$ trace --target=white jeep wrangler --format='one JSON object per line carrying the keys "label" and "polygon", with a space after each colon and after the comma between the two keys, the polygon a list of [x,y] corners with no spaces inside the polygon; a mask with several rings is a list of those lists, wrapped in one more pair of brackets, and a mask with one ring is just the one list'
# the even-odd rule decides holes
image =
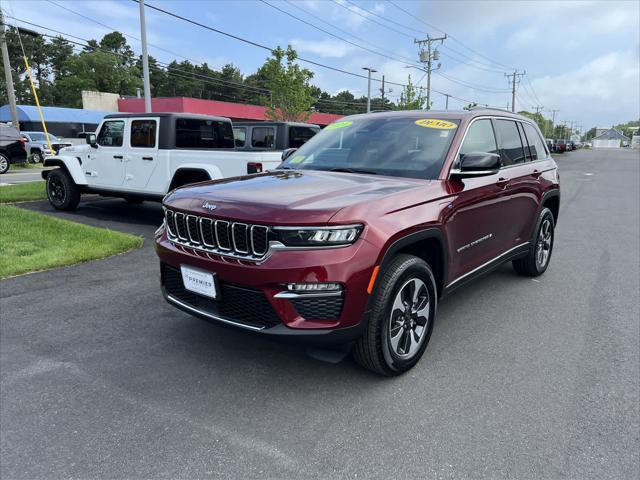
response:
{"label": "white jeep wrangler", "polygon": [[145,200],[161,200],[166,193],[177,187],[197,182],[256,173],[278,166],[281,162],[282,151],[240,151],[235,149],[232,123],[228,118],[178,113],[150,113],[146,114],[112,114],[105,117],[94,134],[87,135],[87,144],[62,148],[56,156],[45,158],[44,167],[57,167],[42,172],[49,201],[54,208],[61,210],[72,210],[77,207],[82,193],[95,193],[106,196],[121,197],[131,203],[139,203]]}

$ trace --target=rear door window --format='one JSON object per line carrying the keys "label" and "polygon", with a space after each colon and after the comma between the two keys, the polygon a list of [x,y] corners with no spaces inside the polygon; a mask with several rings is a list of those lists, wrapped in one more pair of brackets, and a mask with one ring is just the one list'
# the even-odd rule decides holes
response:
{"label": "rear door window", "polygon": [[275,127],[253,127],[252,132],[251,144],[253,148],[271,149],[275,148]]}
{"label": "rear door window", "polygon": [[515,121],[498,119],[495,123],[498,136],[500,153],[503,165],[506,166],[522,163],[525,161],[525,152],[517,125]]}
{"label": "rear door window", "polygon": [[190,149],[234,148],[234,137],[232,127],[230,122],[219,120],[196,119],[186,118],[178,118],[176,121],[176,148]]}
{"label": "rear door window", "polygon": [[235,147],[238,148],[244,148],[246,145],[246,127],[235,127],[233,128]]}
{"label": "rear door window", "polygon": [[97,144],[101,146],[110,147],[122,147],[123,142],[125,123],[123,120],[115,120],[113,121],[108,121],[104,122],[97,137]]}
{"label": "rear door window", "polygon": [[547,152],[545,146],[540,136],[535,127],[530,124],[522,123],[523,127],[527,140],[532,160],[545,159]]}
{"label": "rear door window", "polygon": [[154,120],[148,120],[133,120],[131,123],[130,139],[131,147],[138,148],[155,148],[156,144],[156,132],[157,122]]}
{"label": "rear door window", "polygon": [[289,130],[289,148],[298,148],[300,147],[316,134],[318,130],[308,127],[291,126]]}

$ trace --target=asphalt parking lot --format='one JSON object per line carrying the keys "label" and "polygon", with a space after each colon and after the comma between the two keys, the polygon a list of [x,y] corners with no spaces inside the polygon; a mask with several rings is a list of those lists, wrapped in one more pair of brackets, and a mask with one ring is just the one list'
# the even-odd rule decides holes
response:
{"label": "asphalt parking lot", "polygon": [[[77,212],[58,215],[82,222],[145,235],[145,247],[135,252],[85,264],[9,279],[0,283],[0,478],[409,478],[628,479],[640,477],[640,309],[639,304],[640,152],[620,151],[577,151],[559,156],[562,190],[561,210],[553,257],[547,274],[534,280],[517,277],[508,265],[442,301],[430,345],[418,366],[400,378],[384,379],[362,370],[350,358],[334,365],[309,358],[302,347],[286,346],[246,333],[207,324],[166,305],[159,291],[159,271],[150,239],[162,216],[158,205],[129,206],[119,200],[87,199]],[[54,215],[44,201],[25,205]]]}

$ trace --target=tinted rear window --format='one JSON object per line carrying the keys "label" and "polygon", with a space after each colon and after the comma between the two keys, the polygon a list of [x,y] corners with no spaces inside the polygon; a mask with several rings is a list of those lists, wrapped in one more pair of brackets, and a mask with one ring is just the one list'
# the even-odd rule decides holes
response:
{"label": "tinted rear window", "polygon": [[176,121],[176,148],[198,148],[202,149],[217,148],[234,148],[234,138],[231,124],[229,122],[213,120],[178,118]]}
{"label": "tinted rear window", "polygon": [[308,127],[304,127],[292,126],[289,131],[289,148],[298,148],[308,141],[311,138],[320,130]]}

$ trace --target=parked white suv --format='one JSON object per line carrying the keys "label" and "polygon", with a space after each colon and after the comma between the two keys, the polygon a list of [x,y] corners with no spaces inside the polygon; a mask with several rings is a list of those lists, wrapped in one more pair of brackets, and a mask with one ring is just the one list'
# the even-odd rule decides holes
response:
{"label": "parked white suv", "polygon": [[44,166],[57,168],[43,171],[42,176],[46,181],[48,199],[53,207],[60,210],[71,210],[77,207],[82,193],[95,193],[107,196],[121,197],[131,203],[138,203],[144,200],[161,200],[166,193],[179,186],[204,181],[244,175],[277,167],[281,162],[282,151],[240,151],[235,149],[232,123],[228,118],[178,113],[152,113],[148,114],[117,114],[107,115],[97,129],[97,134],[87,134],[86,145],[72,146],[61,149],[57,155],[45,159]]}

